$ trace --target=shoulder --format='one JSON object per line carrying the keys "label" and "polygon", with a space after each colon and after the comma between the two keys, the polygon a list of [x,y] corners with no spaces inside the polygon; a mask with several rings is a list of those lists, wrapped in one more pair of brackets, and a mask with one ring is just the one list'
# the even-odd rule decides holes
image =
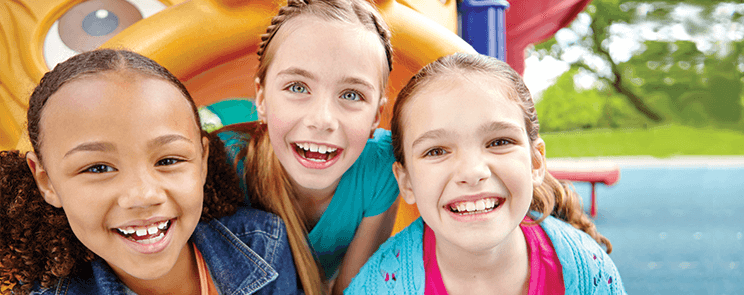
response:
{"label": "shoulder", "polygon": [[549,216],[540,224],[550,238],[562,266],[567,295],[571,291],[581,294],[625,294],[620,276],[614,263],[605,251],[591,236],[567,223],[552,216]]}
{"label": "shoulder", "polygon": [[69,276],[63,277],[58,280],[52,285],[46,288],[42,288],[39,283],[35,283],[30,294],[99,294],[103,293],[108,294],[126,294],[127,289],[116,276],[106,262],[99,258],[93,259],[93,261],[79,265],[77,271]]}
{"label": "shoulder", "polygon": [[360,270],[359,274],[354,278],[349,286],[343,293],[348,294],[423,294],[425,279],[423,261],[423,222],[420,218],[381,245]]}
{"label": "shoulder", "polygon": [[374,131],[372,138],[368,139],[367,143],[365,147],[365,151],[368,150],[376,155],[385,157],[392,156],[393,147],[392,146],[392,134],[390,130],[379,128]]}
{"label": "shoulder", "polygon": [[283,220],[276,215],[265,211],[245,206],[239,206],[238,210],[234,214],[217,219],[209,223],[213,228],[217,222],[222,225],[233,234],[239,237],[247,236],[260,235],[275,240],[279,240],[286,236],[286,232]]}

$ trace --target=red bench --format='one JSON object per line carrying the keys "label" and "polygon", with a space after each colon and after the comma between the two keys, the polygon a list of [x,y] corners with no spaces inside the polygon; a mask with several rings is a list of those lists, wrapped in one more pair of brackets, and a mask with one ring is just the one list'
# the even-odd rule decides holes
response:
{"label": "red bench", "polygon": [[555,178],[575,182],[587,182],[591,183],[591,199],[590,214],[592,218],[596,217],[596,210],[597,204],[595,187],[596,183],[602,183],[609,186],[614,184],[620,179],[620,169],[618,165],[614,163],[606,161],[575,160],[556,160],[552,161],[548,161],[548,170]]}

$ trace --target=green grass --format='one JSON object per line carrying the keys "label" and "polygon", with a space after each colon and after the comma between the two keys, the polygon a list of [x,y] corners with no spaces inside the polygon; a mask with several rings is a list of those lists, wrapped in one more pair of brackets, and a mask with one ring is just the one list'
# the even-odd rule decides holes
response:
{"label": "green grass", "polygon": [[588,157],[650,155],[661,158],[682,155],[744,155],[744,132],[721,129],[705,128],[698,128],[675,125],[666,125],[644,129],[604,129],[580,131],[544,133],[540,135],[546,143],[547,154],[548,158],[563,157]]}

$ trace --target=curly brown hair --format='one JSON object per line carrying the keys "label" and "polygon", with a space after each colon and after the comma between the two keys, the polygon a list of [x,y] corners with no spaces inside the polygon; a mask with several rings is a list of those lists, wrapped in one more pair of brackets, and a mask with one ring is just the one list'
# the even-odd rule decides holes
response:
{"label": "curly brown hair", "polygon": [[[46,288],[54,284],[59,278],[72,275],[84,264],[96,259],[96,255],[84,246],[73,233],[63,209],[53,207],[45,202],[26,163],[25,154],[18,151],[1,151],[0,159],[0,237],[0,283],[10,283],[12,292],[27,294],[36,282]],[[81,77],[106,72],[131,72],[168,81],[178,88],[192,107],[197,126],[201,127],[196,105],[183,84],[163,67],[146,57],[126,50],[101,49],[77,55],[58,65],[51,71],[45,74],[31,96],[27,115],[29,136],[34,151],[41,162],[40,148],[44,134],[39,125],[43,109],[50,96],[66,83]],[[223,144],[217,136],[211,135],[201,130],[202,135],[209,138],[208,173],[204,189],[204,199],[201,220],[206,221],[235,213],[244,196],[239,186],[239,178],[228,161]]]}
{"label": "curly brown hair", "polygon": [[[480,74],[496,79],[502,85],[506,85],[508,96],[518,103],[524,114],[526,130],[533,149],[532,154],[535,158],[539,153],[533,143],[539,139],[539,123],[533,99],[521,76],[506,63],[495,58],[483,55],[463,53],[456,53],[438,59],[426,66],[415,75],[399,93],[395,101],[391,126],[393,147],[396,161],[405,166],[404,153],[402,142],[404,117],[403,112],[405,106],[412,96],[423,87],[443,76],[450,74],[464,75],[469,74]],[[575,191],[570,182],[556,179],[550,173],[546,173],[542,184],[534,188],[530,210],[540,214],[539,218],[533,218],[535,223],[539,223],[548,216],[552,215],[587,233],[600,244],[605,245],[607,254],[612,251],[612,246],[609,240],[598,232],[596,226],[591,219],[583,210],[580,197]]]}

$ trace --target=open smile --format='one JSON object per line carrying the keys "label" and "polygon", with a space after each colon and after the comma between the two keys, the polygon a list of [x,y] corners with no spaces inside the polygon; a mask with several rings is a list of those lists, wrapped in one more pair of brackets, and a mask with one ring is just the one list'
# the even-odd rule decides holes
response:
{"label": "open smile", "polygon": [[296,142],[291,144],[294,148],[295,155],[304,167],[314,169],[324,169],[333,165],[340,155],[343,149],[333,146],[313,143],[305,142]]}
{"label": "open smile", "polygon": [[451,212],[460,215],[471,215],[487,213],[499,207],[503,203],[504,199],[499,197],[493,197],[491,198],[487,198],[471,201],[461,201],[453,202],[444,206],[446,210],[447,209]]}
{"label": "open smile", "polygon": [[175,219],[171,219],[153,223],[145,226],[130,226],[111,229],[114,232],[124,239],[126,243],[135,250],[144,254],[156,253],[161,251],[166,248],[170,240],[169,235],[171,227],[175,221]]}

